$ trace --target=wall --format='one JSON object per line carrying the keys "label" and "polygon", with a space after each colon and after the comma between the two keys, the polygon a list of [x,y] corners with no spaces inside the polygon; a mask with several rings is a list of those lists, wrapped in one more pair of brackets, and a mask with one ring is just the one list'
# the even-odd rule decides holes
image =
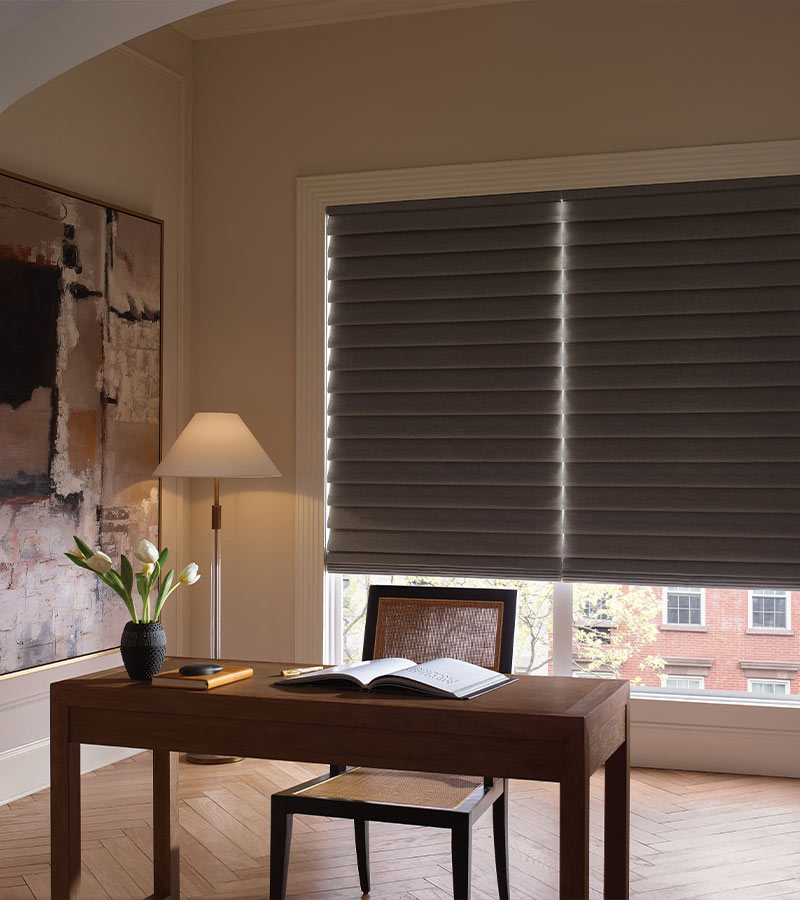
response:
{"label": "wall", "polygon": [[[796,42],[800,8],[791,2],[677,3],[667,0],[612,2],[531,2],[249,35],[197,43],[195,61],[193,336],[191,385],[194,409],[232,409],[241,413],[281,470],[283,479],[256,484],[224,482],[225,653],[257,658],[290,659],[294,642],[294,552],[295,178],[303,175],[798,138],[800,125],[795,97],[800,71]],[[196,485],[193,506],[193,546],[208,561],[210,488]],[[205,620],[193,618],[194,650],[207,644]]]}
{"label": "wall", "polygon": [[[189,249],[190,114],[192,57],[191,42],[168,28],[136,40],[128,48],[104,54],[53,80],[0,114],[0,168],[165,219],[162,428],[164,443],[171,443],[188,410],[187,282]],[[0,804],[48,784],[49,682],[121,664],[118,653],[0,679]],[[189,546],[182,536],[185,499],[173,481],[165,484],[162,506],[162,543],[176,550],[179,560],[188,556]],[[172,650],[187,650],[188,618],[185,596],[164,617]],[[85,748],[83,758],[85,769],[119,758],[119,751]]]}

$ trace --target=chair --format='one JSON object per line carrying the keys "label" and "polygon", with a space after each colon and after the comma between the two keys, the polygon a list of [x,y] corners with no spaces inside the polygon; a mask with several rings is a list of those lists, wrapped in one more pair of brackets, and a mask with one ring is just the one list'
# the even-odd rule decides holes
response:
{"label": "chair", "polygon": [[[508,900],[507,794],[505,778],[468,777],[331,765],[330,773],[271,796],[270,900],[285,899],[293,814],[320,815],[354,820],[357,864],[362,892],[370,893],[368,822],[373,821],[450,828],[454,895],[455,899],[469,900],[471,873],[471,831],[473,823],[491,806],[493,819],[494,849],[500,899]],[[419,587],[374,585],[369,588],[363,658],[406,657],[418,662],[449,656],[506,673],[512,669],[517,590]]]}

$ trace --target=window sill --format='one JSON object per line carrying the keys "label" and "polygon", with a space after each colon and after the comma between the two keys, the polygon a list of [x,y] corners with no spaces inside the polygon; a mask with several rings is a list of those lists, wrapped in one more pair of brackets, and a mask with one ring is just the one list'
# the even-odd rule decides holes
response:
{"label": "window sill", "polygon": [[727,705],[790,708],[797,709],[800,705],[800,696],[795,694],[785,695],[758,695],[754,693],[733,691],[720,691],[700,689],[695,690],[643,687],[631,686],[631,699],[672,703],[706,703]]}
{"label": "window sill", "polygon": [[763,635],[794,636],[794,630],[789,628],[768,628],[748,627],[746,630],[746,634],[751,635]]}
{"label": "window sill", "polygon": [[678,624],[670,623],[661,623],[659,627],[661,631],[675,631],[698,632],[708,632],[708,627],[704,625]]}

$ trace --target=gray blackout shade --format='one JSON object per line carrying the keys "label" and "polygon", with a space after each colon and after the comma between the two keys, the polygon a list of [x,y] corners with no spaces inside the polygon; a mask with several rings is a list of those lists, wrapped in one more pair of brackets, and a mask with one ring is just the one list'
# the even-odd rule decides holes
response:
{"label": "gray blackout shade", "polygon": [[440,574],[652,584],[799,587],[800,570],[800,177],[587,190],[330,208],[329,569],[336,572]]}
{"label": "gray blackout shade", "polygon": [[559,195],[531,195],[329,208],[329,532],[327,566],[333,572],[406,573],[548,579],[559,577],[561,566],[561,232]]}
{"label": "gray blackout shade", "polygon": [[800,178],[761,179],[565,192],[565,500],[564,580],[626,583],[798,587],[800,579]]}

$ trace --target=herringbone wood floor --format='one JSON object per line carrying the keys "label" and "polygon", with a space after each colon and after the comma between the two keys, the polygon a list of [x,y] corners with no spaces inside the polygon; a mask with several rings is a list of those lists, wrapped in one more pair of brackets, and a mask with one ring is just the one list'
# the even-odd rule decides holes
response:
{"label": "herringbone wood floor", "polygon": [[[800,780],[639,769],[632,775],[632,895],[643,900],[761,900],[800,897]],[[270,793],[321,772],[323,767],[286,762],[249,760],[235,765],[211,767],[181,763],[181,808],[182,896],[196,900],[246,900],[266,897],[267,805]],[[151,847],[150,754],[145,753],[83,777],[83,900],[142,898],[152,891]],[[449,835],[439,830],[372,824],[373,900],[450,900]],[[515,781],[511,786],[510,831],[513,900],[556,898],[558,806],[555,786]],[[354,900],[360,898],[350,822],[296,817],[289,878],[289,896],[311,900]],[[46,791],[0,807],[0,900],[46,900],[49,896],[49,799]],[[491,841],[490,816],[485,816],[476,831],[474,842],[474,900],[496,898]],[[602,772],[593,777],[593,882],[602,867]]]}

